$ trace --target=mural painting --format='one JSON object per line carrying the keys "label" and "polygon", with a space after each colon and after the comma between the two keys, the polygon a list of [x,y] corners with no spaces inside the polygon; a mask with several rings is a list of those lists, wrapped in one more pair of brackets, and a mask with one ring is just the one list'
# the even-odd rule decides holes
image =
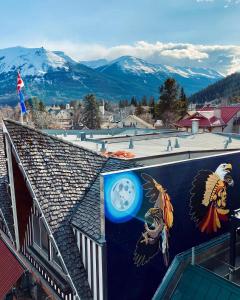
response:
{"label": "mural painting", "polygon": [[118,300],[151,299],[175,256],[191,248],[227,232],[229,228],[228,215],[229,217],[231,209],[240,208],[240,162],[240,153],[234,153],[162,165],[103,174],[105,229],[105,234],[107,245],[107,281],[109,294],[107,298]]}
{"label": "mural painting", "polygon": [[[171,203],[170,198],[167,192],[160,183],[159,183],[149,175],[145,173],[142,173],[141,176],[145,182],[143,185],[143,189],[147,191],[146,196],[153,205],[153,207],[149,208],[145,215],[144,231],[141,236],[137,244],[134,254],[134,263],[138,266],[144,265],[146,263],[161,250],[163,257],[165,265],[167,266],[169,262],[169,254],[168,250],[169,246],[168,240],[169,236],[169,231],[173,224],[173,207]],[[150,219],[150,227],[148,223]]]}
{"label": "mural painting", "polygon": [[234,184],[233,178],[231,177],[232,165],[224,163],[219,165],[215,172],[207,170],[201,170],[194,179],[192,184],[190,204],[190,212],[192,219],[197,225],[201,232],[211,233],[214,232],[221,228],[221,222],[228,220],[229,209],[227,207],[227,190],[228,186],[233,186]]}

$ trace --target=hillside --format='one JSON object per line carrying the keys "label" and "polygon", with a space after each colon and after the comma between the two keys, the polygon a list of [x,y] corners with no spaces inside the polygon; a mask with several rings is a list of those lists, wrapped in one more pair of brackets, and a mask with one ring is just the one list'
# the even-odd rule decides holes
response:
{"label": "hillside", "polygon": [[232,97],[240,96],[240,73],[235,73],[231,75],[230,75],[223,79],[218,81],[199,92],[196,93],[190,97],[190,101],[194,102],[195,103],[203,103],[207,101],[208,102],[217,99],[231,98]]}

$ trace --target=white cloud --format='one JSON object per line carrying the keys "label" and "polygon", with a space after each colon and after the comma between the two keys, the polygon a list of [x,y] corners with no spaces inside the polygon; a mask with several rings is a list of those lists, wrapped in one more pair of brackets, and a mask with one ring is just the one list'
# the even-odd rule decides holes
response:
{"label": "white cloud", "polygon": [[240,4],[240,0],[197,0],[195,1],[199,3],[206,2],[210,3],[215,2],[222,3],[224,8],[227,8],[232,5],[239,4]]}
{"label": "white cloud", "polygon": [[208,67],[215,69],[224,74],[228,74],[236,71],[240,71],[240,46],[232,45],[197,45],[186,43],[163,43],[159,41],[152,43],[144,41],[139,41],[133,44],[126,44],[109,47],[98,44],[88,44],[76,43],[65,41],[58,42],[44,41],[40,46],[38,43],[25,46],[36,47],[43,46],[50,50],[60,50],[77,60],[92,60],[104,58],[112,60],[124,55],[129,55],[141,58],[153,63],[181,66],[202,67]]}

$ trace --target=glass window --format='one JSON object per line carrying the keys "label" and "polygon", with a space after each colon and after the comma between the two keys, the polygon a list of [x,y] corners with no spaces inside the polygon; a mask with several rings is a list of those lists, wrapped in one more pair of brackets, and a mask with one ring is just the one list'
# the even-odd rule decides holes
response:
{"label": "glass window", "polygon": [[49,245],[48,234],[45,226],[42,221],[43,220],[40,220],[41,228],[41,247],[44,251],[48,253]]}
{"label": "glass window", "polygon": [[52,261],[54,261],[57,265],[61,267],[61,265],[58,255],[57,257],[57,252],[55,248],[52,246]]}
{"label": "glass window", "polygon": [[40,247],[41,247],[40,238],[40,233],[39,218],[34,215],[32,215],[33,221],[33,239],[36,244]]}

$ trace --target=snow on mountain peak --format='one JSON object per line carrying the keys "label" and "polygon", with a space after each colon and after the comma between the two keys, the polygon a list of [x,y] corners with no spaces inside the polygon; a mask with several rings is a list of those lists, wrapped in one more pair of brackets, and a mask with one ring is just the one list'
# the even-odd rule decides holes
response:
{"label": "snow on mountain peak", "polygon": [[23,76],[41,76],[45,74],[50,69],[56,70],[57,69],[63,69],[68,70],[68,66],[67,61],[64,57],[57,54],[53,52],[47,50],[42,47],[40,48],[32,48],[16,47],[11,48],[0,49],[0,73],[5,73],[20,70]]}
{"label": "snow on mountain peak", "polygon": [[112,66],[117,65],[123,72],[128,73],[132,73],[136,75],[140,75],[149,74],[157,76],[163,73],[168,76],[180,76],[185,78],[189,78],[198,77],[198,76],[212,79],[220,78],[224,76],[218,72],[211,69],[203,68],[180,67],[157,64],[152,64],[147,62],[142,59],[131,56],[123,56],[112,61],[106,65],[101,68],[101,72]]}
{"label": "snow on mountain peak", "polygon": [[121,67],[121,69],[126,71],[139,74],[144,73],[149,73],[147,74],[154,73],[157,71],[157,70],[155,66],[141,59],[131,56],[123,56],[119,58],[115,60],[114,60],[109,64],[111,65],[116,64]]}

